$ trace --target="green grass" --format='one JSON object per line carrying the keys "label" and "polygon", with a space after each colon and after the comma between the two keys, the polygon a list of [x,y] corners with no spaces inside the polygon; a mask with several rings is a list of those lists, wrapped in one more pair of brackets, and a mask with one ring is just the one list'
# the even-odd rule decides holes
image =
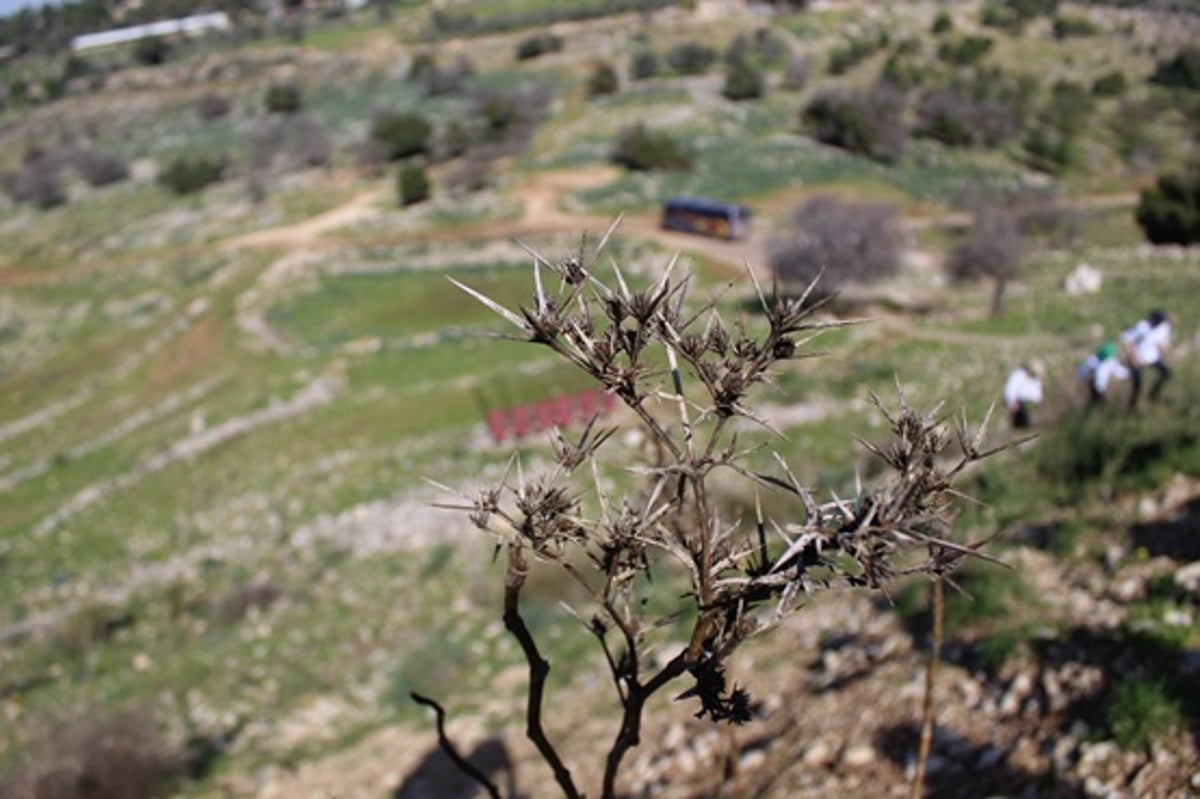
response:
{"label": "green grass", "polygon": [[493,329],[501,323],[496,315],[477,300],[448,282],[450,276],[511,308],[530,302],[528,263],[505,263],[432,271],[407,272],[400,265],[395,271],[352,273],[324,277],[315,291],[274,306],[269,315],[271,321],[300,342],[326,347],[366,337],[377,337],[403,344],[403,339],[421,334],[433,334],[451,339],[461,337],[459,331],[473,327]]}
{"label": "green grass", "polygon": [[[928,161],[905,160],[892,168],[818,144],[794,134],[782,133],[748,144],[742,134],[724,136],[714,133],[688,139],[696,157],[693,170],[679,173],[629,173],[603,187],[580,192],[576,197],[589,211],[609,213],[645,208],[660,203],[665,197],[681,194],[712,196],[730,200],[750,200],[760,195],[800,186],[829,190],[850,187],[863,194],[878,194],[880,190],[897,192],[911,201],[952,202],[970,185],[1015,186],[1016,172],[1008,166],[973,163],[959,154],[948,152]],[[575,145],[581,152],[567,151],[564,156],[568,164],[611,145],[612,138],[605,142],[597,140]]]}
{"label": "green grass", "polygon": [[1111,733],[1117,742],[1125,749],[1148,751],[1152,742],[1174,732],[1182,723],[1182,714],[1178,705],[1162,682],[1146,679],[1128,678],[1118,684],[1105,710],[1105,716]]}

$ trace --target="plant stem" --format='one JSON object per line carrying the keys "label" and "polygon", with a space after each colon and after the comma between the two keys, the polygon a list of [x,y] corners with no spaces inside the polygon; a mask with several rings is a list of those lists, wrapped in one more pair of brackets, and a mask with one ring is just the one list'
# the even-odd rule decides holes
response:
{"label": "plant stem", "polygon": [[940,651],[943,635],[944,601],[943,579],[940,574],[934,576],[932,597],[933,627],[930,653],[926,675],[923,708],[923,714],[917,761],[911,786],[910,799],[919,799],[923,791],[926,766],[930,752],[935,719],[934,685],[940,660]]}
{"label": "plant stem", "polygon": [[638,684],[635,676],[628,687],[628,696],[624,702],[621,726],[606,759],[603,781],[602,799],[616,799],[616,778],[619,771],[621,762],[626,753],[640,742],[640,727],[645,701],[674,678],[682,674],[686,667],[686,651],[679,653],[644,685]]}
{"label": "plant stem", "polygon": [[546,681],[550,668],[549,662],[542,657],[535,641],[519,611],[519,597],[528,568],[518,547],[510,546],[508,567],[505,577],[504,607],[503,620],[506,628],[518,641],[529,665],[530,685],[527,701],[526,724],[526,735],[534,743],[542,757],[552,770],[567,799],[582,799],[570,773],[546,735],[542,723],[542,708]]}

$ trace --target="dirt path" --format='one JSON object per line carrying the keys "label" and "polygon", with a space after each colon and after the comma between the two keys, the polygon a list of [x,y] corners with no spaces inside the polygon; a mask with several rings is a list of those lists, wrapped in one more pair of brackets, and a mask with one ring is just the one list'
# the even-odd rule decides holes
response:
{"label": "dirt path", "polygon": [[327,232],[347,226],[361,219],[377,214],[376,204],[387,196],[387,187],[376,187],[356,195],[344,204],[310,218],[293,224],[256,231],[226,239],[221,245],[222,249],[229,250],[264,247],[300,247],[311,243]]}
{"label": "dirt path", "polygon": [[[562,201],[569,194],[604,185],[620,176],[617,168],[604,166],[584,169],[540,172],[526,176],[510,194],[523,204],[518,218],[470,223],[439,230],[415,232],[404,237],[406,241],[419,242],[519,237],[524,235],[606,230],[613,218],[594,214],[578,214],[563,210]],[[325,234],[386,213],[381,204],[389,197],[390,184],[367,189],[339,206],[302,221],[232,236],[216,244],[223,252],[268,248],[283,248],[311,250],[341,245]],[[733,242],[662,230],[656,211],[626,216],[621,225],[625,232],[656,240],[667,248],[702,258],[717,267],[740,275],[746,264],[764,265],[767,258],[768,230],[756,229],[745,239]],[[36,270],[0,269],[0,287],[38,284],[119,266],[129,259],[119,257],[63,270],[44,271]],[[970,214],[952,210],[907,216],[904,224],[911,230],[963,227],[970,223]],[[1063,203],[1068,208],[1093,209],[1121,208],[1135,205],[1139,195],[1128,192],[1071,198]],[[796,202],[811,194],[810,188],[799,192],[789,191],[763,200],[769,208],[779,208],[786,198]]]}
{"label": "dirt path", "polygon": [[[1061,207],[1065,210],[1103,210],[1136,206],[1139,201],[1139,195],[1133,191],[1111,194],[1097,194],[1066,198],[1061,201]],[[906,227],[910,230],[947,229],[966,228],[972,223],[973,215],[969,212],[942,211],[934,213],[908,216],[905,220]]]}

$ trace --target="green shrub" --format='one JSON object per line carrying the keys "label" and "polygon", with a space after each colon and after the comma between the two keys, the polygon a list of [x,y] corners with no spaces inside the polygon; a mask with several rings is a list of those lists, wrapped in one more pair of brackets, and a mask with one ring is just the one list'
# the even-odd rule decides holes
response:
{"label": "green shrub", "polygon": [[65,204],[67,200],[67,193],[61,177],[61,170],[55,159],[48,156],[30,158],[20,170],[0,174],[0,185],[15,203],[28,203],[41,209],[46,210]]}
{"label": "green shrub", "polygon": [[1061,175],[1077,163],[1079,156],[1079,143],[1077,137],[1048,125],[1038,125],[1031,129],[1026,135],[1022,144],[1029,164],[1036,169],[1050,175]]}
{"label": "green shrub", "polygon": [[9,80],[7,91],[8,101],[14,105],[19,105],[24,103],[29,100],[30,96],[29,82],[21,77],[14,77]]}
{"label": "green shrub", "polygon": [[952,30],[954,26],[952,17],[949,12],[945,10],[941,10],[936,15],[931,27],[931,32],[936,35],[944,34]]}
{"label": "green shrub", "polygon": [[803,90],[807,85],[813,72],[812,58],[805,56],[797,56],[790,61],[784,71],[782,83],[785,88],[795,91]]}
{"label": "green shrub", "polygon": [[619,79],[615,69],[610,64],[600,63],[594,67],[587,83],[587,93],[591,97],[605,96],[615,94],[619,89]]}
{"label": "green shrub", "polygon": [[503,138],[506,132],[518,118],[520,109],[514,96],[502,91],[494,89],[480,91],[475,100],[474,114],[483,122],[485,137],[491,140],[498,140]]}
{"label": "green shrub", "polygon": [[1041,120],[1067,134],[1072,135],[1081,133],[1093,111],[1095,102],[1087,88],[1073,81],[1061,79],[1054,83],[1049,102],[1041,115]]}
{"label": "green shrub", "polygon": [[430,195],[430,184],[424,167],[421,163],[408,162],[401,165],[397,174],[397,183],[398,201],[401,207],[405,207],[425,201]]}
{"label": "green shrub", "polygon": [[227,97],[213,93],[206,93],[197,100],[195,106],[196,115],[202,120],[209,121],[226,116],[232,108],[232,103]]}
{"label": "green shrub", "polygon": [[454,158],[461,156],[467,152],[472,142],[473,137],[471,131],[463,121],[456,119],[450,121],[442,131],[439,142],[439,152],[443,157]]}
{"label": "green shrub", "polygon": [[564,43],[562,38],[554,34],[548,33],[537,33],[522,40],[517,44],[516,55],[517,60],[530,60],[550,53],[562,51]]}
{"label": "green shrub", "polygon": [[279,113],[288,114],[296,112],[301,107],[301,93],[299,87],[291,83],[279,83],[270,85],[265,95],[264,102],[266,109],[269,113]]}
{"label": "green shrub", "polygon": [[84,150],[75,154],[73,161],[75,168],[82,178],[92,187],[100,187],[110,185],[124,180],[129,176],[128,168],[124,160],[115,155],[94,150]]}
{"label": "green shrub", "polygon": [[1007,6],[997,2],[987,2],[983,7],[980,14],[980,23],[984,26],[998,29],[1017,36],[1023,31],[1025,22]]}
{"label": "green shrub", "polygon": [[384,111],[376,113],[372,121],[370,132],[370,138],[381,145],[385,159],[393,161],[425,153],[432,130],[430,123],[420,114],[409,112]]}
{"label": "green shrub", "polygon": [[931,138],[953,147],[994,147],[1014,137],[1020,132],[1022,111],[1015,100],[1003,92],[980,91],[978,86],[955,83],[925,93],[917,103],[915,133],[920,136]]}
{"label": "green shrub", "polygon": [[1136,213],[1136,219],[1148,241],[1157,244],[1175,244],[1188,245],[1200,242],[1200,168],[1189,173],[1160,175],[1155,186],[1142,191]]}
{"label": "green shrub", "polygon": [[674,47],[668,52],[666,60],[669,67],[676,72],[685,75],[695,75],[704,73],[717,61],[718,53],[714,48],[700,43],[688,41]]}
{"label": "green shrub", "polygon": [[159,36],[139,40],[134,47],[134,57],[137,62],[146,66],[156,66],[165,63],[170,53],[170,45],[164,37]]}
{"label": "green shrub", "polygon": [[612,155],[612,160],[628,169],[640,171],[657,170],[689,170],[692,165],[692,156],[686,149],[667,133],[650,129],[639,123],[621,131]]}
{"label": "green shrub", "polygon": [[736,101],[761,98],[764,92],[765,88],[762,74],[755,68],[746,62],[739,62],[730,65],[726,73],[725,82],[722,93],[728,99]]}
{"label": "green shrub", "polygon": [[1073,504],[1100,493],[1110,493],[1115,490],[1139,491],[1151,489],[1162,484],[1175,472],[1191,473],[1200,461],[1200,407],[1196,404],[1195,371],[1188,372],[1186,364],[1180,364],[1177,375],[1167,385],[1160,400],[1162,409],[1138,415],[1123,414],[1124,391],[1108,399],[1115,406],[1112,413],[1073,414],[1059,423],[1042,431],[1031,456],[1042,485],[1057,493],[1060,501]]}
{"label": "green shrub", "polygon": [[883,86],[871,90],[858,91],[830,90],[817,95],[804,110],[802,120],[819,141],[886,163],[896,161],[903,154],[905,134],[901,118],[904,98],[896,91]]}
{"label": "green shrub", "polygon": [[938,56],[942,61],[957,66],[970,66],[981,62],[993,48],[994,42],[989,36],[964,36],[954,40],[943,42],[938,49]]}
{"label": "green shrub", "polygon": [[1125,749],[1149,751],[1151,743],[1175,730],[1181,725],[1182,715],[1180,707],[1163,682],[1144,678],[1127,678],[1117,686],[1105,709],[1105,716],[1110,733],[1116,742]]}
{"label": "green shrub", "polygon": [[726,49],[724,56],[725,64],[732,65],[743,63],[749,64],[762,68],[784,63],[789,53],[788,47],[785,41],[769,28],[758,28],[753,35],[741,34],[737,35]]}
{"label": "green shrub", "polygon": [[1055,39],[1061,40],[1073,37],[1083,37],[1096,35],[1100,30],[1090,19],[1081,16],[1065,15],[1059,15],[1054,18],[1052,29]]}
{"label": "green shrub", "polygon": [[1098,77],[1092,84],[1092,94],[1101,97],[1109,97],[1123,95],[1128,90],[1128,81],[1124,73],[1114,69]]}
{"label": "green shrub", "polygon": [[984,6],[981,12],[981,23],[986,26],[999,28],[1013,35],[1020,35],[1028,22],[1039,16],[1052,16],[1057,12],[1058,0],[1005,0],[1001,2],[990,0]]}
{"label": "green shrub", "polygon": [[409,69],[408,79],[420,85],[427,96],[442,96],[457,93],[464,89],[468,80],[475,72],[474,64],[463,55],[453,65],[445,67],[439,66],[433,56],[427,52],[416,55]]}
{"label": "green shrub", "polygon": [[1150,82],[1167,87],[1196,91],[1200,90],[1200,47],[1192,46],[1183,49],[1170,59],[1158,63],[1154,72],[1150,78]]}
{"label": "green shrub", "polygon": [[902,89],[913,89],[923,84],[929,79],[931,70],[917,55],[902,52],[898,50],[889,56],[880,75],[880,81]]}
{"label": "green shrub", "polygon": [[1108,119],[1108,127],[1111,134],[1114,151],[1128,163],[1142,167],[1154,163],[1160,155],[1162,147],[1155,122],[1160,113],[1152,99],[1122,101]]}
{"label": "green shrub", "polygon": [[225,158],[210,156],[181,156],[172,160],[158,176],[158,182],[179,195],[194,193],[221,179],[226,166]]}
{"label": "green shrub", "polygon": [[882,32],[878,34],[858,36],[849,40],[842,45],[833,49],[830,53],[828,67],[829,72],[834,75],[845,74],[879,50],[887,46],[888,42],[887,34]]}
{"label": "green shrub", "polygon": [[640,50],[632,55],[630,66],[630,79],[636,81],[645,80],[655,77],[661,72],[662,64],[660,57],[654,52],[649,50]]}
{"label": "green shrub", "polygon": [[408,72],[408,80],[421,81],[429,74],[437,69],[436,61],[433,54],[426,52],[415,55],[410,65]]}

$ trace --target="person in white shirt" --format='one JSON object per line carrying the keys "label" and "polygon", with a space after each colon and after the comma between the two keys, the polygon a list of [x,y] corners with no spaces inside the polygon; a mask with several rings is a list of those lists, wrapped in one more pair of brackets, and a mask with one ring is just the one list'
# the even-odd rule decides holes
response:
{"label": "person in white shirt", "polygon": [[1150,312],[1147,317],[1126,330],[1122,334],[1122,342],[1126,350],[1130,364],[1131,386],[1129,410],[1136,410],[1142,387],[1142,370],[1147,367],[1153,367],[1157,373],[1157,378],[1147,394],[1151,402],[1157,400],[1163,386],[1171,373],[1164,360],[1166,351],[1170,345],[1172,332],[1171,325],[1164,311],[1156,309]]}
{"label": "person in white shirt", "polygon": [[1017,429],[1029,428],[1032,424],[1031,405],[1040,404],[1043,398],[1042,384],[1036,364],[1031,366],[1022,365],[1013,370],[1006,381],[1003,391],[1003,399],[1010,416],[1012,426]]}
{"label": "person in white shirt", "polygon": [[1089,409],[1103,404],[1109,384],[1113,379],[1125,380],[1131,378],[1131,371],[1118,359],[1116,347],[1111,343],[1103,343],[1093,356],[1089,356],[1082,369],[1089,382]]}

